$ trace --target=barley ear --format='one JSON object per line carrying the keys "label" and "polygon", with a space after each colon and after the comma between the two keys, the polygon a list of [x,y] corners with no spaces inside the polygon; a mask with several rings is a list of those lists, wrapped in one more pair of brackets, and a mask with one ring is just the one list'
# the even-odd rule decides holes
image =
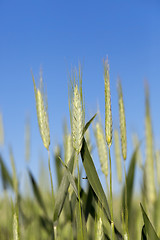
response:
{"label": "barley ear", "polygon": [[49,128],[48,113],[47,109],[48,107],[46,97],[44,94],[42,86],[42,77],[41,80],[40,88],[37,89],[36,86],[34,78],[32,73],[32,77],[34,86],[35,97],[36,101],[36,106],[38,122],[40,133],[43,143],[46,149],[49,150],[50,140],[50,133]]}
{"label": "barley ear", "polygon": [[111,146],[112,142],[112,119],[111,104],[111,100],[110,87],[109,70],[108,57],[104,62],[104,72],[105,88],[105,128],[106,140],[109,147]]}
{"label": "barley ear", "polygon": [[118,87],[119,103],[119,112],[120,126],[121,142],[122,155],[124,160],[126,160],[127,154],[127,146],[126,129],[126,120],[125,115],[124,104],[123,99],[122,88],[120,80],[118,82]]}

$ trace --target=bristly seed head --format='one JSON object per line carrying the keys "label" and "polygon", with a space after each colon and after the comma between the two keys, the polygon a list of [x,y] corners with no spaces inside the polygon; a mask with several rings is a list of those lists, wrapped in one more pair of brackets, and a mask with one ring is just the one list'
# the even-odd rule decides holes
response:
{"label": "bristly seed head", "polygon": [[119,101],[119,111],[120,125],[121,141],[122,155],[124,160],[126,160],[127,154],[127,146],[126,131],[126,124],[125,113],[124,106],[123,97],[121,83],[119,79],[118,83],[118,87]]}
{"label": "bristly seed head", "polygon": [[49,126],[48,115],[47,106],[48,108],[46,97],[44,95],[43,88],[43,84],[42,79],[41,77],[40,88],[38,89],[36,88],[35,81],[32,73],[32,77],[34,85],[35,96],[36,102],[36,106],[38,122],[40,133],[43,143],[46,149],[49,150],[50,140],[50,135]]}
{"label": "bristly seed head", "polygon": [[111,104],[111,100],[110,87],[109,70],[108,57],[104,62],[104,72],[105,88],[105,128],[106,140],[109,147],[111,146],[112,142],[112,119]]}
{"label": "bristly seed head", "polygon": [[107,177],[108,175],[108,156],[107,147],[105,139],[105,137],[102,126],[101,122],[97,122],[95,128],[95,134],[96,140],[98,151],[99,158],[101,166],[101,169],[105,176]]}
{"label": "bristly seed head", "polygon": [[72,117],[72,138],[73,146],[77,153],[79,153],[81,149],[82,145],[83,131],[84,122],[83,119],[83,113],[81,97],[78,89],[78,85],[76,84],[74,88],[73,104]]}

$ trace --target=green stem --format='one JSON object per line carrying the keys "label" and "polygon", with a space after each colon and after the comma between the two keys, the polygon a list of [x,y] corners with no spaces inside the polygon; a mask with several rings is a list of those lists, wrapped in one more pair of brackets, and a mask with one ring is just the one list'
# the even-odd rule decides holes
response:
{"label": "green stem", "polygon": [[114,240],[115,240],[114,224],[113,217],[113,203],[112,188],[112,174],[111,161],[110,146],[109,149],[109,157],[110,171],[110,202],[111,216],[111,239]]}
{"label": "green stem", "polygon": [[79,217],[80,215],[81,230],[81,234],[82,238],[81,239],[83,240],[84,239],[83,234],[82,221],[81,208],[81,204],[80,200],[81,202],[80,197],[80,175],[79,168],[78,159],[78,155],[77,157],[77,162],[78,176],[78,191],[79,205],[79,215],[80,213]]}
{"label": "green stem", "polygon": [[52,176],[50,164],[50,152],[48,149],[48,164],[50,176],[51,188],[52,194],[52,198],[53,208],[54,210],[54,197],[53,184]]}
{"label": "green stem", "polygon": [[129,236],[128,223],[128,207],[127,200],[128,202],[127,197],[127,180],[126,171],[125,162],[124,160],[124,165],[125,179],[125,219],[126,233],[128,238],[127,239],[129,240]]}

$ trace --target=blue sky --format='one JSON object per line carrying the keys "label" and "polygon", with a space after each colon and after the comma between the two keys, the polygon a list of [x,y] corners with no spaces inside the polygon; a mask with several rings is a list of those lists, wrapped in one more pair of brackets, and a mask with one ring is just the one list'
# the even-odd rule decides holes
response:
{"label": "blue sky", "polygon": [[[51,135],[51,150],[56,142],[62,144],[62,137],[63,131],[62,126],[65,116],[69,122],[68,97],[68,74],[73,66],[78,66],[79,61],[83,66],[83,88],[87,113],[86,120],[97,111],[97,103],[99,105],[103,122],[104,122],[104,90],[103,67],[103,58],[108,55],[110,67],[111,94],[113,118],[113,124],[118,124],[117,76],[119,76],[122,82],[127,122],[128,152],[128,161],[133,149],[131,143],[131,132],[136,131],[142,140],[144,136],[144,80],[147,79],[150,89],[150,101],[154,135],[157,148],[160,148],[160,115],[159,104],[160,98],[159,94],[160,88],[160,2],[155,0],[149,1],[140,0],[130,1],[124,0],[118,1],[83,1],[57,1],[51,0],[17,1],[0,0],[0,110],[3,116],[5,131],[5,146],[1,151],[9,167],[8,146],[12,146],[18,172],[20,177],[26,168],[24,157],[24,128],[26,116],[29,112],[31,119],[32,142],[31,151],[31,161],[29,165],[36,175],[38,174],[38,158],[41,151],[47,163],[47,153],[42,144],[37,123],[33,85],[31,75],[31,68],[38,84],[40,67],[43,69],[44,82],[47,87],[49,116]],[[95,156],[96,166],[99,166]]]}

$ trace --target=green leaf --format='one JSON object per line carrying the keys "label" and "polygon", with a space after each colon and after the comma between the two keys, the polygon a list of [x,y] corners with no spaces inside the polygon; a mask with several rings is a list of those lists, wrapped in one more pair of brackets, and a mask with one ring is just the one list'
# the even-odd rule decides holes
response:
{"label": "green leaf", "polygon": [[145,225],[143,225],[141,235],[141,240],[147,240],[146,229],[145,230]]}
{"label": "green leaf", "polygon": [[0,155],[0,163],[1,173],[3,188],[6,189],[7,187],[11,187],[13,190],[13,181],[11,176],[8,170],[7,169],[7,168],[4,163],[2,158]]}
{"label": "green leaf", "polygon": [[59,156],[59,160],[60,160],[62,164],[65,168],[67,172],[68,179],[70,183],[72,186],[77,198],[80,200],[78,194],[78,192],[76,184],[74,178],[69,169],[67,165],[63,162],[61,158]]}
{"label": "green leaf", "polygon": [[45,230],[47,233],[51,234],[53,231],[53,225],[52,221],[48,219],[49,218],[42,216],[37,217],[39,218],[39,221],[41,225]]}
{"label": "green leaf", "polygon": [[[55,201],[55,205],[54,209],[53,220],[55,222],[57,221],[60,215],[63,208],[64,203],[68,192],[68,188],[70,183],[68,177],[68,173],[66,168],[66,172],[65,170],[64,175],[61,181]],[[74,150],[71,157],[71,158],[68,164],[68,168],[71,174],[72,174],[74,164],[75,152]],[[87,122],[87,123],[84,128],[83,133],[84,134],[86,130],[87,130],[94,118],[95,118],[96,114]]]}
{"label": "green leaf", "polygon": [[86,123],[86,124],[83,130],[83,136],[84,134],[94,119],[96,117],[97,113]]}
{"label": "green leaf", "polygon": [[140,204],[142,213],[145,226],[145,229],[148,235],[151,240],[160,240],[157,235],[157,234],[154,229],[145,211],[141,203]]}
{"label": "green leaf", "polygon": [[[76,217],[77,231],[77,239],[80,240],[86,240],[88,239],[87,234],[86,224],[85,219],[83,212],[83,210],[81,207],[81,220],[80,219],[79,203],[77,200],[75,209],[76,211],[76,215],[75,213]],[[81,221],[82,220],[82,223]]]}
{"label": "green leaf", "polygon": [[[135,174],[136,159],[137,153],[139,146],[140,145],[138,145],[133,153],[133,155],[132,155],[129,168],[126,181],[127,181],[127,204],[129,220],[130,220],[130,215],[131,217],[130,211],[131,213],[131,207],[133,191],[134,178]],[[123,188],[122,203],[123,209],[125,209],[125,184]],[[125,210],[124,212],[124,218],[125,216]]]}
{"label": "green leaf", "polygon": [[47,213],[44,202],[43,201],[40,191],[36,182],[30,170],[28,170],[29,175],[31,182],[34,194],[36,198],[39,205],[45,214],[46,216],[47,214]]}
{"label": "green leaf", "polygon": [[59,158],[61,155],[60,147],[58,145],[57,148],[55,152],[54,153],[54,158],[56,170],[57,179],[58,187],[59,187],[62,177],[62,170],[61,165],[59,159]]}
{"label": "green leaf", "polygon": [[[88,149],[87,144],[84,138],[83,139],[83,143],[81,151],[81,156],[84,167],[86,172],[87,178],[96,196],[96,197],[99,201],[101,203],[106,215],[109,222],[110,224],[111,222],[111,218],[110,211],[107,199],[103,189],[100,181],[96,170],[91,156]],[[123,239],[122,236],[115,226],[115,232],[117,236],[118,239]]]}
{"label": "green leaf", "polygon": [[81,155],[83,164],[86,172],[87,178],[91,186],[100,202],[104,208],[107,214],[107,217],[109,221],[111,218],[109,207],[106,197],[106,196],[103,189],[97,173],[92,159],[88,149],[87,144],[85,140],[86,139],[83,139],[83,143],[81,151]]}
{"label": "green leaf", "polygon": [[[58,191],[55,201],[54,213],[53,218],[54,222],[58,220],[59,217],[63,207],[65,200],[66,197],[68,192],[68,188],[70,183],[68,179],[68,174],[67,170],[65,170],[64,175],[63,177],[60,185]],[[74,150],[71,157],[71,158],[68,164],[68,168],[71,173],[72,173],[74,164],[75,152]]]}

